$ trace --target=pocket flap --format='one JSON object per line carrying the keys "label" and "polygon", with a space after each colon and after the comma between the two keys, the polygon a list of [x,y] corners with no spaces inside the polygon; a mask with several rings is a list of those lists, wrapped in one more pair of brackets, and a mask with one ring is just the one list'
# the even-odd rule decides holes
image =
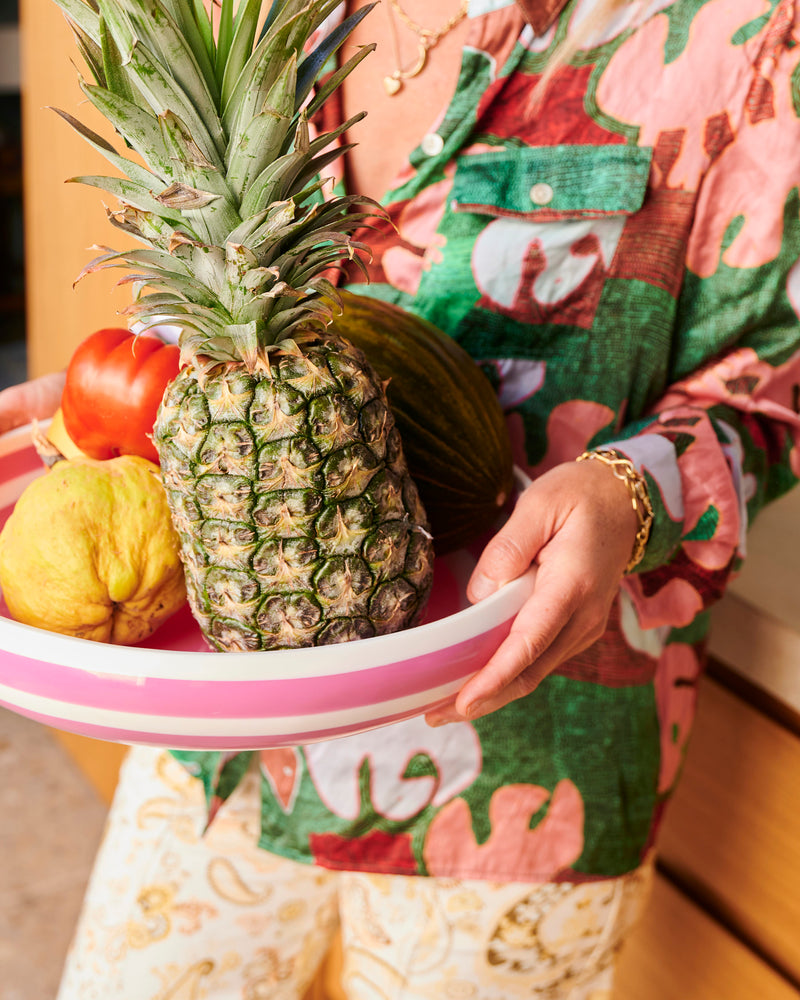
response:
{"label": "pocket flap", "polygon": [[583,145],[564,145],[544,147],[524,147],[464,155],[459,159],[451,192],[451,210],[484,214],[518,216],[542,220],[633,213],[641,207],[646,193],[653,148],[618,144],[597,146]]}

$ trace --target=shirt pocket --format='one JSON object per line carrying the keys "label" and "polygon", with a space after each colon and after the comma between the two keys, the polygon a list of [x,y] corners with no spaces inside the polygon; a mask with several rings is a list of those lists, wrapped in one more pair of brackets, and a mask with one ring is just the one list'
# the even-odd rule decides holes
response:
{"label": "shirt pocket", "polygon": [[543,222],[635,213],[642,207],[647,190],[653,148],[621,145],[563,145],[540,147],[524,147],[464,155],[458,161],[450,197],[450,211],[517,218]]}

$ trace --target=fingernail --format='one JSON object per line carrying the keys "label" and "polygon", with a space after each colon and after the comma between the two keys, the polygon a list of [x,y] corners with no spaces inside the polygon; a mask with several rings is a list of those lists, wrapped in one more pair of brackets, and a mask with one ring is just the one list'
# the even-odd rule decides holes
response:
{"label": "fingernail", "polygon": [[498,589],[498,585],[496,581],[480,573],[472,576],[469,585],[469,590],[474,600],[479,601],[487,598]]}
{"label": "fingernail", "polygon": [[453,719],[441,717],[434,717],[427,715],[429,716],[425,716],[425,721],[427,725],[433,728],[437,728],[445,725],[453,721]]}
{"label": "fingernail", "polygon": [[465,717],[470,720],[477,718],[482,714],[488,703],[488,699],[476,699],[465,706],[464,711]]}

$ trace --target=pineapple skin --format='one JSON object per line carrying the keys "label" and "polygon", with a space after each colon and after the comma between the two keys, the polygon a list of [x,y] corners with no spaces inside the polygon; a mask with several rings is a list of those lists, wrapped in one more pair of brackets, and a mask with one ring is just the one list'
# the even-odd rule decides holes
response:
{"label": "pineapple skin", "polygon": [[391,633],[417,624],[430,592],[433,569],[433,544],[424,510],[408,470],[383,383],[360,350],[341,338],[307,331],[262,352],[252,372],[230,361],[205,370],[187,366],[167,388],[153,431],[174,524],[180,538],[190,606],[209,644],[219,651],[256,651],[330,644]]}

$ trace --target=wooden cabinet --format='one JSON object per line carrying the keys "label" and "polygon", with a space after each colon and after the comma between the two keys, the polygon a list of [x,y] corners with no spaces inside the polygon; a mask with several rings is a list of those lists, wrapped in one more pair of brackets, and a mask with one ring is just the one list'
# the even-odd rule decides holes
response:
{"label": "wooden cabinet", "polygon": [[125,237],[107,221],[103,205],[114,200],[99,190],[65,182],[74,176],[115,173],[110,164],[84,141],[51,109],[56,106],[84,120],[109,141],[114,141],[113,133],[82,95],[77,82],[76,66],[81,62],[69,27],[53,0],[20,0],[23,164],[28,361],[29,374],[33,376],[64,368],[76,344],[98,327],[119,325],[117,312],[130,302],[130,287],[115,288],[119,273],[111,272],[90,276],[73,289],[75,279],[94,254],[90,247],[97,244],[119,247],[126,245]]}

